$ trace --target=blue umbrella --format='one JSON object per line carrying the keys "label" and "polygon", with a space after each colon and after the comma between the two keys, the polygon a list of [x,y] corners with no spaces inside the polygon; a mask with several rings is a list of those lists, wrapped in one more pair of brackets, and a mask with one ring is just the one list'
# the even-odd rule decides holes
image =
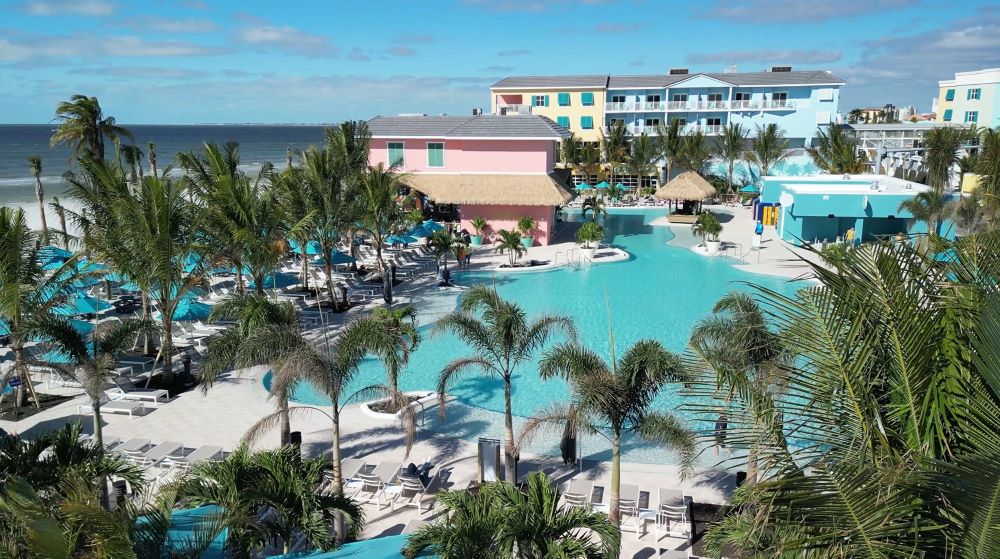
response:
{"label": "blue umbrella", "polygon": [[201,263],[202,259],[201,255],[193,252],[189,252],[185,257],[183,262],[184,268],[183,268],[185,273],[189,273],[192,271]]}
{"label": "blue umbrella", "polygon": [[740,192],[745,193],[755,193],[753,194],[759,193],[759,189],[756,186],[752,185],[746,185],[740,189]]}
{"label": "blue umbrella", "polygon": [[[88,336],[94,331],[94,324],[90,321],[75,319],[70,319],[69,322],[73,329],[84,336]],[[50,341],[50,339],[44,336],[38,335],[34,335],[31,339],[38,342]]]}
{"label": "blue umbrella", "polygon": [[[335,265],[342,264],[348,264],[354,261],[354,258],[346,254],[336,250],[333,254],[331,261],[331,264]],[[313,260],[313,264],[318,265],[323,265],[325,258],[319,257]]]}
{"label": "blue umbrella", "polygon": [[421,238],[430,236],[432,232],[424,228],[423,224],[421,224],[416,226],[405,234],[408,236]]}
{"label": "blue umbrella", "polygon": [[121,273],[117,271],[112,271],[104,275],[103,280],[111,282],[118,283],[129,282],[128,278]]}
{"label": "blue umbrella", "polygon": [[10,334],[10,328],[6,321],[0,319],[0,336],[6,336]]}
{"label": "blue umbrella", "polygon": [[601,190],[609,188],[610,185],[605,181],[601,181],[601,182],[597,184],[594,188]]}
{"label": "blue umbrella", "polygon": [[112,308],[111,304],[90,296],[79,294],[69,299],[64,303],[53,308],[53,312],[60,315],[69,316],[84,314],[94,314]]}
{"label": "blue umbrella", "polygon": [[444,229],[444,226],[432,220],[425,220],[420,226],[427,230],[432,232]]}
{"label": "blue umbrella", "polygon": [[40,259],[60,258],[65,260],[72,256],[72,252],[52,245],[48,245],[40,248],[37,254]]}
{"label": "blue umbrella", "polygon": [[58,258],[52,258],[43,264],[42,263],[41,269],[44,271],[52,271],[57,270],[63,266],[66,260],[56,257]]}
{"label": "blue umbrella", "polygon": [[[52,349],[38,356],[38,360],[46,363],[57,364],[71,364],[76,361],[68,354],[59,349]],[[89,350],[92,355],[91,350]]]}
{"label": "blue umbrella", "polygon": [[[306,255],[317,255],[321,253],[322,249],[318,241],[312,240],[306,244]],[[302,249],[300,245],[297,241],[290,239],[289,241],[289,245],[294,252],[298,254],[302,254]]]}
{"label": "blue umbrella", "polygon": [[593,189],[591,188],[594,188],[586,182],[581,182],[583,183],[578,184],[575,188],[580,191]]}
{"label": "blue umbrella", "polygon": [[411,236],[403,235],[392,235],[385,240],[385,244],[409,244],[417,242],[417,238]]}
{"label": "blue umbrella", "polygon": [[[274,289],[275,288],[282,288],[298,284],[299,282],[297,275],[285,273],[273,273],[266,275],[263,284],[264,288]],[[251,289],[256,289],[256,283],[252,280],[247,286]]]}
{"label": "blue umbrella", "polygon": [[[208,318],[211,310],[211,306],[191,298],[183,298],[177,303],[173,314],[172,319],[178,321],[187,321],[204,320]],[[159,312],[154,313],[154,318],[159,320],[162,314]]]}

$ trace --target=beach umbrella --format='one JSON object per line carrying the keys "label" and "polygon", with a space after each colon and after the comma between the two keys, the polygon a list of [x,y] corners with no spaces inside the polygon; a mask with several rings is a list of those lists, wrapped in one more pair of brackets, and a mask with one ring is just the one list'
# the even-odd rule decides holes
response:
{"label": "beach umbrella", "polygon": [[405,234],[408,236],[421,238],[430,236],[431,232],[425,229],[422,224],[416,226]]}
{"label": "beach umbrella", "polygon": [[95,314],[103,311],[112,308],[111,304],[99,299],[86,295],[79,294],[70,298],[64,303],[53,308],[53,313],[65,316],[69,316],[87,314]]}
{"label": "beach umbrella", "polygon": [[406,235],[392,235],[385,240],[385,244],[407,244],[416,243],[417,239],[414,237]]}
{"label": "beach umbrella", "polygon": [[40,259],[60,258],[65,260],[72,256],[72,252],[52,245],[48,245],[40,248],[37,254]]}
{"label": "beach umbrella", "polygon": [[[334,251],[331,261],[331,265],[347,264],[354,262],[354,258],[342,252],[338,251]],[[320,266],[324,264],[324,258],[318,257],[313,260],[313,264]]]}
{"label": "beach umbrella", "polygon": [[[263,283],[263,288],[274,289],[278,289],[287,287],[298,284],[299,282],[298,276],[294,274],[274,272],[265,276]],[[252,281],[248,283],[248,288],[252,289],[256,289],[256,283]]]}
{"label": "beach umbrella", "polygon": [[[38,360],[46,363],[55,364],[71,364],[75,362],[73,358],[70,355],[59,349],[52,349],[36,357]],[[88,348],[88,352],[92,354],[92,350]]]}
{"label": "beach umbrella", "polygon": [[[321,247],[318,241],[312,240],[306,244],[306,255],[317,255],[321,253]],[[302,254],[302,249],[298,242],[290,238],[288,242],[291,249],[298,254]]]}
{"label": "beach umbrella", "polygon": [[622,190],[626,189],[626,188],[621,182],[617,182],[615,186],[617,189]]}
{"label": "beach umbrella", "polygon": [[432,220],[426,220],[420,225],[425,229],[432,232],[444,229],[444,226]]}
{"label": "beach umbrella", "polygon": [[603,190],[609,188],[610,184],[605,181],[602,181],[593,187],[599,190]]}
{"label": "beach umbrella", "polygon": [[[185,321],[206,320],[211,312],[211,305],[198,301],[195,299],[186,297],[180,300],[175,307],[172,319],[176,321]],[[161,312],[157,312],[153,315],[156,320],[160,320],[162,316]]]}
{"label": "beach umbrella", "polygon": [[575,187],[576,190],[580,191],[589,190],[593,188],[593,187],[586,182],[582,182]]}
{"label": "beach umbrella", "polygon": [[6,321],[0,319],[0,336],[6,336],[10,335],[10,328]]}
{"label": "beach umbrella", "polygon": [[759,189],[756,186],[752,185],[746,185],[740,189],[740,192],[745,193],[752,193],[754,194],[759,193]]}
{"label": "beach umbrella", "polygon": [[56,256],[55,258],[51,258],[46,261],[40,266],[43,271],[52,271],[57,270],[63,266],[65,262],[65,260]]}
{"label": "beach umbrella", "polygon": [[105,281],[116,283],[124,283],[129,281],[128,278],[121,273],[117,271],[112,271],[102,276]]}

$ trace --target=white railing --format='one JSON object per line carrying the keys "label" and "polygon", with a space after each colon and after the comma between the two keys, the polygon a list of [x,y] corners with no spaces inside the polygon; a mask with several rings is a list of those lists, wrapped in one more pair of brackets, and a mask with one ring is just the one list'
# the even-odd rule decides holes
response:
{"label": "white railing", "polygon": [[669,101],[667,104],[667,110],[688,110],[688,101]]}
{"label": "white railing", "polygon": [[792,100],[766,100],[762,102],[762,109],[779,110],[792,110],[796,108],[796,103]]}
{"label": "white railing", "polygon": [[650,111],[658,111],[663,110],[664,106],[663,101],[648,101],[643,103],[643,110]]}
{"label": "white railing", "polygon": [[606,110],[614,112],[631,110],[632,103],[624,102],[613,102],[611,103],[606,103]]}
{"label": "white railing", "polygon": [[731,109],[736,110],[746,110],[755,109],[759,108],[759,102],[751,100],[735,100],[731,102]]}

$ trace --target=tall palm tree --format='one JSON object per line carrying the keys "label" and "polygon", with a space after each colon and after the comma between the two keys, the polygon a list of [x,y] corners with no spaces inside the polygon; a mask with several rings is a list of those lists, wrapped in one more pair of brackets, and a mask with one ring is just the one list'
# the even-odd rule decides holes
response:
{"label": "tall palm tree", "polygon": [[570,169],[576,174],[581,176],[585,174],[582,168],[582,152],[583,144],[575,134],[571,134],[569,138],[564,138],[561,143],[559,152],[561,162],[565,167]]}
{"label": "tall palm tree", "polygon": [[147,145],[147,156],[150,167],[151,172],[153,176],[158,176],[157,161],[157,156],[155,147],[155,143],[151,141]]}
{"label": "tall palm tree", "polygon": [[981,133],[979,143],[980,147],[977,158],[976,173],[980,175],[979,186],[983,191],[986,207],[990,208],[992,214],[996,215],[1000,207],[1000,127],[993,129],[984,129]]}
{"label": "tall palm tree", "polygon": [[601,153],[599,147],[592,142],[584,142],[580,151],[580,169],[588,182],[592,177],[600,175],[601,171]]}
{"label": "tall palm tree", "polygon": [[522,243],[522,234],[518,231],[511,231],[503,229],[497,232],[497,237],[494,241],[494,251],[498,254],[508,254],[509,263],[512,268],[519,258],[527,252],[527,250]]}
{"label": "tall palm tree", "polygon": [[356,198],[358,222],[363,230],[372,240],[376,255],[376,261],[381,271],[385,269],[385,264],[382,258],[382,250],[386,239],[391,235],[403,232],[411,223],[406,219],[407,213],[403,206],[407,201],[400,202],[400,191],[405,188],[405,176],[390,168],[386,168],[381,162],[378,166],[370,168],[360,176]]}
{"label": "tall palm tree", "polygon": [[947,203],[943,194],[935,189],[921,192],[900,203],[897,211],[905,211],[911,214],[913,220],[927,223],[928,234],[936,235],[940,234],[939,228],[941,220],[945,212]]}
{"label": "tall palm tree", "polygon": [[958,171],[959,169],[958,186],[961,191],[963,186],[965,175],[976,170],[978,163],[978,156],[973,154],[974,155],[964,155],[957,161]]}
{"label": "tall palm tree", "polygon": [[[399,392],[399,375],[408,363],[411,355],[419,346],[421,337],[417,328],[417,311],[411,304],[392,308],[378,307],[369,316],[355,320],[352,324],[359,350],[374,355],[382,362],[386,372],[387,384],[393,393]],[[389,410],[394,413],[399,410]]]}
{"label": "tall palm tree", "polygon": [[251,453],[246,446],[241,446],[223,460],[198,463],[177,482],[177,498],[188,505],[222,507],[215,521],[226,530],[225,550],[227,557],[248,558],[258,556],[271,545],[277,544],[282,554],[294,551],[291,546],[300,537],[312,548],[325,551],[334,549],[337,539],[330,530],[336,516],[347,516],[353,529],[360,529],[365,514],[359,503],[339,493],[326,493],[315,490],[322,482],[326,462],[321,459],[303,459],[299,450],[290,446]]}
{"label": "tall palm tree", "polygon": [[844,127],[840,125],[833,125],[826,129],[821,127],[817,130],[816,145],[805,149],[819,169],[831,174],[862,173],[870,169],[870,164],[864,156],[858,150],[857,142],[848,136]]}
{"label": "tall palm tree", "polygon": [[65,208],[60,202],[59,197],[53,196],[50,206],[56,214],[60,223],[60,229],[62,241],[62,246],[65,250],[69,250],[69,243],[70,237],[68,233]]}
{"label": "tall palm tree", "polygon": [[345,176],[356,177],[365,172],[368,167],[371,133],[365,121],[344,121],[337,126],[326,129],[325,134],[328,148],[332,153],[334,160],[338,162],[341,171]]}
{"label": "tall palm tree", "polygon": [[430,236],[428,242],[436,258],[436,262],[439,266],[443,263],[445,271],[447,269],[447,263],[449,255],[457,255],[458,244],[452,235],[447,230],[442,230],[434,231]]}
{"label": "tall palm tree", "polygon": [[601,146],[602,158],[607,168],[607,173],[610,182],[614,182],[615,171],[628,159],[630,149],[631,137],[623,120],[617,120],[608,129],[607,136],[601,131]]}
{"label": "tall palm tree", "polygon": [[574,429],[581,429],[604,436],[611,444],[612,458],[609,506],[611,521],[617,526],[620,522],[621,440],[626,433],[635,433],[680,450],[685,470],[690,469],[694,454],[694,438],[673,415],[651,409],[655,397],[669,382],[681,380],[681,364],[679,359],[654,340],[640,340],[619,357],[616,353],[613,334],[609,339],[611,354],[610,361],[606,361],[589,348],[576,342],[562,343],[547,351],[539,363],[540,378],[562,377],[570,384],[573,399],[569,405],[554,405],[529,421],[522,432],[522,440],[532,436],[540,427],[548,424],[563,427],[568,423]]}
{"label": "tall palm tree", "polygon": [[447,389],[461,376],[476,372],[502,381],[504,390],[505,446],[505,478],[514,481],[515,461],[511,387],[516,369],[529,361],[535,352],[542,347],[553,334],[560,331],[571,339],[576,337],[575,327],[569,319],[561,316],[543,315],[529,322],[524,310],[516,304],[502,299],[495,289],[484,286],[474,286],[465,292],[460,301],[460,310],[447,314],[434,325],[433,333],[452,332],[476,353],[450,361],[439,374],[437,391],[443,411]]}
{"label": "tall palm tree", "polygon": [[143,176],[142,164],[143,152],[137,145],[129,144],[122,146],[120,152],[124,159],[124,162],[128,169],[130,184],[137,189],[140,178]]}
{"label": "tall palm tree", "polygon": [[681,121],[678,119],[672,119],[668,125],[661,124],[657,126],[657,134],[659,141],[660,155],[664,162],[664,167],[665,173],[664,182],[670,181],[673,168],[678,165],[683,144],[681,130]]}
{"label": "tall palm tree", "polygon": [[42,163],[40,156],[32,155],[27,158],[30,170],[35,180],[35,192],[39,207],[39,211],[41,227],[41,235],[40,240],[43,245],[49,245],[49,239],[44,200],[44,189],[41,181]]}
{"label": "tall palm tree", "polygon": [[859,108],[854,108],[848,113],[849,115],[848,119],[851,124],[856,124],[859,120],[863,119],[865,114],[863,110]]}
{"label": "tall palm tree", "polygon": [[643,182],[643,178],[656,174],[656,162],[659,157],[659,149],[655,140],[644,133],[638,137],[634,138],[627,156],[625,163],[625,168],[628,173],[637,175],[638,179],[637,184],[637,193],[642,190]]}
{"label": "tall palm tree", "polygon": [[924,136],[924,145],[923,164],[927,172],[929,185],[942,193],[950,184],[954,166],[959,162],[959,151],[966,140],[967,131],[961,129],[948,127],[939,127],[927,131]]}
{"label": "tall palm tree", "polygon": [[133,135],[125,128],[117,125],[115,118],[111,116],[105,116],[97,98],[76,94],[71,97],[70,101],[62,102],[57,106],[54,119],[59,125],[49,141],[52,146],[71,144],[73,156],[95,159],[105,159],[105,137],[118,142],[123,137],[131,139]]}
{"label": "tall palm tree", "polygon": [[286,220],[285,226],[288,231],[288,238],[295,241],[298,245],[301,252],[301,263],[300,280],[304,289],[309,290],[309,248],[312,244],[313,222],[315,211],[311,208],[309,193],[303,186],[303,178],[301,170],[290,164],[284,171],[271,177],[272,186]]}
{"label": "tall palm tree", "polygon": [[695,132],[683,137],[677,162],[679,167],[686,170],[695,172],[700,175],[704,175],[706,166],[712,157],[712,151],[706,140],[706,137],[700,132]]}
{"label": "tall palm tree", "polygon": [[735,191],[734,177],[735,167],[736,163],[745,157],[747,146],[747,139],[748,131],[744,129],[740,123],[730,122],[723,129],[716,146],[716,154],[721,160],[725,162],[727,171],[727,182],[730,192]]}
{"label": "tall palm tree", "polygon": [[750,139],[750,148],[747,154],[749,161],[758,166],[761,172],[761,177],[768,175],[773,167],[785,159],[788,154],[788,143],[782,130],[777,124],[772,123],[765,126],[757,125],[754,136]]}
{"label": "tall palm tree", "polygon": [[560,507],[558,489],[544,474],[537,472],[529,476],[523,492],[510,483],[493,483],[485,485],[477,494],[454,491],[444,491],[436,497],[446,512],[439,520],[423,527],[411,535],[402,551],[404,557],[411,558],[431,553],[442,559],[476,558],[503,559],[538,559],[559,557],[568,559],[613,558],[619,555],[621,533],[603,514],[585,509]]}

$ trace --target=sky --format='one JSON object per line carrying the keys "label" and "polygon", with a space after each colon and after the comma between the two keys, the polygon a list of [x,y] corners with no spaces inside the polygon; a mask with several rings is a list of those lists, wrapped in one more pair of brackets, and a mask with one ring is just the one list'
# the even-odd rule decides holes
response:
{"label": "sky", "polygon": [[845,80],[839,109],[890,103],[929,111],[939,80],[952,78],[955,72],[1000,66],[1000,5],[994,1],[844,0],[818,2],[807,0],[658,1],[654,0],[472,0],[372,1],[309,0],[214,2],[207,0],[25,0],[0,2],[0,123],[44,123],[50,121],[57,103],[76,93],[98,96],[105,111],[125,124],[256,123],[325,123],[399,113],[466,114],[474,107],[489,107],[489,85],[507,75],[568,74],[659,74],[677,66],[696,71],[720,71],[734,64],[738,71],[758,71],[776,64],[831,71]]}

